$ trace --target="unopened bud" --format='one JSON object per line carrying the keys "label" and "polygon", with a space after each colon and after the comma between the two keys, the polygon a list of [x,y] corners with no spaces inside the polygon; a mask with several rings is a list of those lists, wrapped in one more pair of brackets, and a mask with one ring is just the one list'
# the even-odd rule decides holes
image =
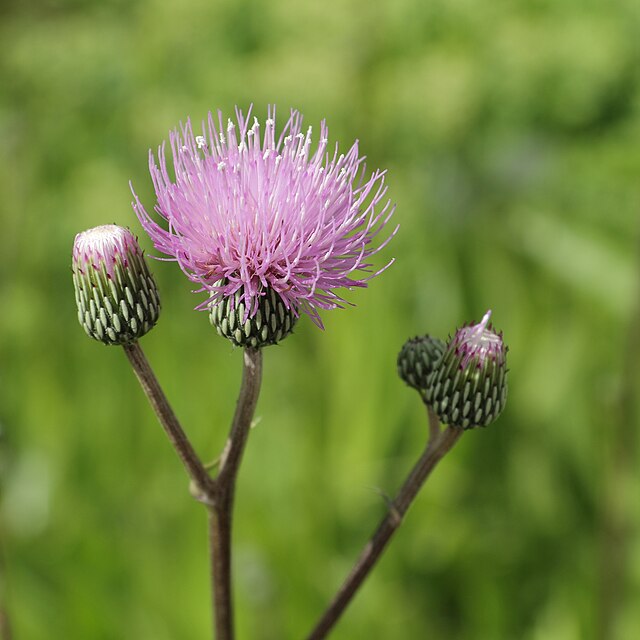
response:
{"label": "unopened bud", "polygon": [[72,268],[79,322],[89,336],[108,345],[120,345],[130,343],[145,335],[156,323],[159,315],[160,305],[156,284],[146,264],[143,253],[134,235],[128,229],[113,225],[104,225],[79,233],[75,238],[72,257]]}
{"label": "unopened bud", "polygon": [[488,311],[479,324],[460,328],[447,345],[445,353],[429,380],[425,400],[433,409],[443,423],[467,429],[488,425],[497,419],[505,405],[507,395],[506,364],[507,349],[503,342],[502,333],[496,333],[488,323],[492,311]]}
{"label": "unopened bud", "polygon": [[437,338],[426,335],[407,340],[398,354],[397,363],[398,374],[405,383],[422,393],[426,391],[429,377],[445,350],[445,343]]}

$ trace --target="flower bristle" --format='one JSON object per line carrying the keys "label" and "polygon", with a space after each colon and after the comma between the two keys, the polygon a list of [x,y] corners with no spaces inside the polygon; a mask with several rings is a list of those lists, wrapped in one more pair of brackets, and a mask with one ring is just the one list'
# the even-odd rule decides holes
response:
{"label": "flower bristle", "polygon": [[301,114],[293,109],[280,133],[276,133],[275,108],[270,107],[263,125],[255,117],[250,127],[251,108],[246,116],[237,108],[235,122],[209,113],[200,133],[195,134],[190,120],[169,135],[174,177],[169,174],[165,143],[160,146],[156,155],[149,153],[149,165],[157,199],[155,210],[169,225],[165,229],[149,215],[134,192],[134,210],[158,251],[177,261],[185,274],[209,296],[198,308],[208,309],[239,294],[250,319],[258,312],[260,298],[274,290],[286,308],[308,315],[321,327],[319,311],[343,306],[342,290],[363,286],[390,265],[375,270],[371,259],[395,233],[373,246],[395,209],[386,198],[385,171],[374,171],[369,178],[356,141],[346,154],[339,154],[337,146],[330,153],[326,123],[321,122],[318,146],[312,150],[312,127],[303,132]]}

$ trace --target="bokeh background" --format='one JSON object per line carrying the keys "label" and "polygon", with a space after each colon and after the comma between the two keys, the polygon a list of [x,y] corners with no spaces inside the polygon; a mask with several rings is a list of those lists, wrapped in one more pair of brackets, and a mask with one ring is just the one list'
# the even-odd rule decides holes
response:
{"label": "bokeh background", "polygon": [[[153,254],[130,207],[129,179],[148,206],[154,204],[146,156],[180,120],[251,103],[262,118],[269,103],[301,109],[310,125],[327,118],[331,138],[346,147],[357,137],[371,167],[385,167],[400,231],[378,260],[398,259],[370,288],[349,294],[356,307],[324,314],[325,332],[303,319],[295,336],[265,354],[265,382],[238,489],[235,568],[239,638],[262,640],[303,638],[386,509],[380,493],[393,494],[425,444],[426,426],[420,400],[396,378],[395,355],[407,336],[429,332],[443,337],[490,307],[510,346],[510,396],[504,416],[490,429],[467,433],[430,479],[388,552],[335,631],[336,640],[400,638],[574,640],[636,639],[640,625],[640,481],[638,476],[640,128],[640,8],[637,0],[417,1],[171,0],[5,0],[0,6],[0,349],[1,598],[16,639],[197,640],[211,636],[205,514],[188,496],[185,478],[120,351],[87,340],[77,323],[70,273],[70,250],[75,232],[106,222],[130,226]],[[142,345],[199,452],[211,459],[223,445],[240,378],[241,354],[215,335],[181,271],[172,263],[152,263],[164,300],[163,316]]]}

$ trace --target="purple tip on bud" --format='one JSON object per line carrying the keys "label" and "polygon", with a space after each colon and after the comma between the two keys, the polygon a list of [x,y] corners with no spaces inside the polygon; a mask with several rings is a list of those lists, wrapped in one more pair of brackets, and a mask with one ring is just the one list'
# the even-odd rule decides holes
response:
{"label": "purple tip on bud", "polygon": [[115,225],[104,225],[77,234],[74,241],[72,256],[72,268],[79,322],[89,336],[106,344],[125,344],[135,341],[150,330],[157,322],[160,306],[156,284],[147,266],[136,238],[129,230]]}
{"label": "purple tip on bud", "polygon": [[113,225],[102,225],[77,234],[74,241],[72,257],[74,263],[78,268],[100,270],[104,268],[109,278],[114,277],[114,269],[118,259],[126,266],[128,254],[143,256],[136,238],[129,229]]}
{"label": "purple tip on bud", "polygon": [[502,333],[496,333],[490,324],[491,310],[489,310],[478,324],[464,326],[458,330],[447,346],[444,355],[428,381],[428,388],[425,395],[425,402],[432,407],[443,423],[468,429],[487,425],[495,421],[502,411],[506,402],[507,388],[506,348],[503,342]]}
{"label": "purple tip on bud", "polygon": [[499,363],[504,361],[505,351],[501,335],[494,332],[489,322],[492,311],[488,310],[479,324],[460,328],[457,332],[452,343],[458,354],[462,356],[460,363],[460,369],[466,368],[473,358],[477,361],[477,367],[482,367],[486,359],[492,359]]}

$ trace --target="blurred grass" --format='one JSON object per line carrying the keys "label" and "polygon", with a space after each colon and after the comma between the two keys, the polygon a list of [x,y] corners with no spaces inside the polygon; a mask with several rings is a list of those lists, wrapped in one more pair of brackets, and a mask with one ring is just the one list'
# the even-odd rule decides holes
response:
{"label": "blurred grass", "polygon": [[[209,637],[210,619],[204,513],[187,497],[184,476],[119,351],[89,342],[76,323],[69,267],[70,248],[76,231],[112,221],[142,232],[130,207],[130,178],[146,205],[153,202],[146,155],[182,119],[253,102],[259,115],[269,103],[298,107],[313,125],[326,116],[332,137],[345,146],[358,137],[372,167],[385,167],[401,230],[380,258],[398,261],[366,291],[352,292],[353,309],[324,314],[325,333],[303,320],[294,338],[266,353],[265,384],[240,480],[236,530],[237,608],[240,637],[267,640],[303,637],[385,509],[373,486],[393,494],[421,448],[426,431],[420,403],[395,377],[395,354],[406,337],[427,331],[442,336],[491,307],[510,344],[511,390],[506,412],[494,428],[466,435],[429,482],[394,543],[334,634],[340,638],[632,639],[640,626],[640,572],[638,430],[640,135],[640,9],[636,0],[569,0],[483,3],[471,0],[294,3],[290,0],[222,2],[10,0],[0,5],[0,212],[3,246],[0,262],[0,439],[2,579],[0,585],[17,639],[184,639]],[[158,327],[142,344],[199,451],[215,454],[224,440],[239,380],[240,354],[215,336],[176,265],[155,263],[165,308]]]}

